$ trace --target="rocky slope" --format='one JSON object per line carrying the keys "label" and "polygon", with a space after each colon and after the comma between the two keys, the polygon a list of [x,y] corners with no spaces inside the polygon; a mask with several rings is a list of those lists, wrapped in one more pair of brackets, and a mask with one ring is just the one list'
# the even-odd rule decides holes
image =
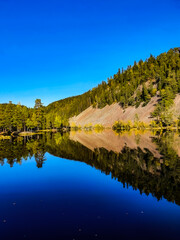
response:
{"label": "rocky slope", "polygon": [[[135,116],[137,114],[139,118],[139,120],[148,123],[153,120],[151,116],[151,114],[154,110],[156,105],[158,102],[158,97],[156,96],[152,98],[151,98],[150,102],[145,106],[143,108],[142,104],[137,108],[134,106],[129,106],[128,108],[124,109],[117,103],[111,104],[113,105],[108,105],[101,109],[90,107],[78,115],[73,117],[69,120],[71,126],[74,125],[84,127],[85,125],[92,124],[93,126],[97,124],[101,124],[105,127],[112,127],[115,122],[115,121],[119,121],[121,120],[126,122],[130,120],[130,121],[134,122]],[[178,94],[175,99],[174,102],[172,109],[173,112],[175,117],[179,115],[180,115],[180,94]]]}

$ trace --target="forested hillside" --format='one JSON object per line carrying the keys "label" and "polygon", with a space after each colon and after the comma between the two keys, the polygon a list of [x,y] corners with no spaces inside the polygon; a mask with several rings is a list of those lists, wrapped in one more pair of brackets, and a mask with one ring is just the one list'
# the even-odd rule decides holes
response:
{"label": "forested hillside", "polygon": [[158,96],[159,101],[152,115],[156,121],[166,122],[168,118],[166,112],[172,105],[176,94],[180,92],[180,48],[169,49],[168,53],[163,53],[156,57],[151,55],[148,59],[144,61],[134,62],[134,66],[128,66],[126,70],[120,69],[118,71],[114,76],[107,79],[107,82],[103,82],[91,90],[79,96],[71,97],[51,103],[47,107],[43,107],[40,99],[37,99],[34,108],[28,108],[19,104],[17,105],[11,103],[7,104],[0,104],[0,129],[3,130],[42,129],[60,128],[60,127],[69,125],[69,118],[79,114],[90,106],[97,108],[102,108],[113,103],[119,103],[122,108],[125,109],[129,106],[135,106],[138,108],[143,101],[143,106],[147,105],[153,96]]}
{"label": "forested hillside", "polygon": [[102,108],[108,104],[109,105],[115,102],[119,103],[124,108],[131,106],[139,106],[142,101],[144,106],[149,102],[151,98],[157,94],[160,98],[160,101],[153,115],[161,118],[161,114],[173,104],[173,100],[178,92],[180,92],[180,48],[174,48],[165,53],[163,53],[156,57],[152,56],[152,55],[145,61],[134,62],[134,66],[128,66],[126,71],[120,70],[105,82],[103,82],[91,90],[79,96],[69,98],[52,103],[47,106],[47,122],[53,122],[53,118],[64,124],[68,124],[68,119],[73,116],[77,115],[90,106]]}

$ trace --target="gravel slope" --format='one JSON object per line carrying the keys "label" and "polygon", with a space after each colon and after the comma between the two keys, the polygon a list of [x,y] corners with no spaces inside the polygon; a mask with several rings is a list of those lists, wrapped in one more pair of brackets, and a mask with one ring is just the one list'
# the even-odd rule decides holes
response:
{"label": "gravel slope", "polygon": [[[131,106],[123,110],[121,106],[117,103],[111,104],[113,105],[108,105],[101,109],[90,107],[88,108],[77,116],[73,117],[69,119],[70,125],[74,124],[78,126],[84,127],[84,125],[90,124],[94,125],[97,124],[101,124],[105,127],[112,127],[112,126],[116,120],[117,121],[121,120],[126,121],[130,120],[134,123],[135,115],[138,114],[139,118],[139,120],[148,123],[152,120],[151,115],[152,111],[153,112],[158,101],[158,97],[156,96],[152,98],[151,99],[151,100],[146,106],[142,107],[142,103],[138,108]],[[178,94],[175,99],[174,102],[173,111],[175,115],[176,116],[180,115],[180,94]]]}

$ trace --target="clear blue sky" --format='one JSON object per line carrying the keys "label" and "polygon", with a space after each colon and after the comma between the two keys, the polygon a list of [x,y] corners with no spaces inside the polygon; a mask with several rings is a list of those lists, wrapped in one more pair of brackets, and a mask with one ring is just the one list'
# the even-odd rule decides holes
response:
{"label": "clear blue sky", "polygon": [[0,0],[0,102],[7,102],[11,100],[15,103],[20,102],[25,105],[33,107],[35,98],[41,98],[44,104],[70,96],[80,94],[92,88],[102,81],[117,72],[118,68],[124,67],[125,68],[136,60],[148,58],[151,52],[155,56],[174,47],[180,47],[180,0],[153,0],[149,1],[141,0],[62,0]]}

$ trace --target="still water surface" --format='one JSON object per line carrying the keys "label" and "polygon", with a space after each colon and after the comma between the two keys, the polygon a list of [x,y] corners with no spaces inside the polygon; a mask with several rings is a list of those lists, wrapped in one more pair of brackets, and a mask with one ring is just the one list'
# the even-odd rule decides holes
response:
{"label": "still water surface", "polygon": [[118,135],[111,131],[104,131],[100,133],[94,132],[73,132],[65,134],[45,134],[35,137],[17,138],[9,140],[0,141],[0,235],[2,240],[27,239],[31,240],[50,239],[109,239],[180,239],[180,138],[178,133],[168,133],[158,134],[134,132],[130,133],[122,133]]}

